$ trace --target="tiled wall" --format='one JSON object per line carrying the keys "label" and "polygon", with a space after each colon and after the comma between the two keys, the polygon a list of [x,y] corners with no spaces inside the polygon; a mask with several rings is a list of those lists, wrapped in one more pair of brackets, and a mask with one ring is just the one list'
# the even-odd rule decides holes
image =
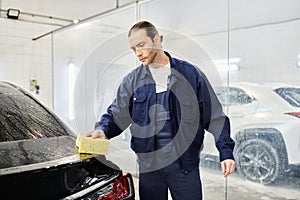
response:
{"label": "tiled wall", "polygon": [[36,78],[38,83],[40,86],[40,92],[37,96],[40,100],[51,108],[52,106],[52,73],[51,50],[51,36],[46,37],[33,42],[32,38],[49,31],[53,27],[46,25],[37,24],[4,18],[0,18],[0,80],[6,80],[17,84],[28,90],[30,89],[30,82],[31,78]]}

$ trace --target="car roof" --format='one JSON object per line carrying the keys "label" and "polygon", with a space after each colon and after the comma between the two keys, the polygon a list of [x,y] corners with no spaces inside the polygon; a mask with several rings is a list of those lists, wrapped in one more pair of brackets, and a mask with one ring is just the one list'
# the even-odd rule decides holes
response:
{"label": "car roof", "polygon": [[[292,109],[292,106],[285,100],[279,95],[275,91],[276,89],[283,88],[299,88],[300,90],[300,86],[285,83],[271,82],[234,82],[229,84],[229,87],[239,88],[240,89],[247,93],[251,98],[256,99],[260,101],[260,106],[263,107],[271,107],[274,109]],[[227,87],[221,87],[221,89],[224,88],[224,89]]]}
{"label": "car roof", "polygon": [[277,82],[248,82],[245,81],[241,82],[234,82],[229,84],[230,88],[232,86],[236,87],[255,88],[269,88],[274,90],[275,89],[283,87],[291,87],[300,88],[300,86],[299,86],[292,84]]}

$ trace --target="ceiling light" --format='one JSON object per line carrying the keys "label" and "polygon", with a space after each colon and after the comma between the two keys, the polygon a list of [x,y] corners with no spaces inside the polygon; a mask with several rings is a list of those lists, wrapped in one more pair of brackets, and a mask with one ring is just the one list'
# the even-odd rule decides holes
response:
{"label": "ceiling light", "polygon": [[240,63],[241,62],[241,58],[228,58],[230,59],[225,59],[213,60],[214,63],[218,63],[225,64],[230,63],[228,64],[235,63]]}
{"label": "ceiling light", "polygon": [[8,9],[7,12],[7,17],[11,19],[18,19],[19,18],[20,10],[16,9]]}
{"label": "ceiling light", "polygon": [[79,23],[79,19],[74,19],[73,22],[75,24]]}
{"label": "ceiling light", "polygon": [[239,65],[237,64],[229,64],[227,67],[228,70],[231,71],[235,71],[239,70]]}
{"label": "ceiling light", "polygon": [[231,58],[227,59],[223,59],[217,60],[213,60],[213,62],[216,66],[218,69],[219,70],[234,71],[238,71],[240,67],[240,63],[241,59],[239,58]]}

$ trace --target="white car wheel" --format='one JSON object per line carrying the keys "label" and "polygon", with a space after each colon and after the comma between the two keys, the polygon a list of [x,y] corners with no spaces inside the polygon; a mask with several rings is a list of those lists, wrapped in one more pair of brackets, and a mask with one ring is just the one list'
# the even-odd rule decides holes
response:
{"label": "white car wheel", "polygon": [[267,141],[260,139],[250,139],[240,143],[235,152],[235,156],[237,164],[237,169],[239,173],[247,179],[254,182],[259,182],[265,184],[270,184],[278,177],[280,170],[279,155],[275,148]]}

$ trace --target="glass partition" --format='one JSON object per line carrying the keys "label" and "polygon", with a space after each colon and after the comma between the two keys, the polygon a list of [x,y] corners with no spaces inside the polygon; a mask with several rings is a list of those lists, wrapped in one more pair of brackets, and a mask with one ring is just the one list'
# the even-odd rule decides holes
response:
{"label": "glass partition", "polygon": [[[150,20],[156,25],[163,36],[163,48],[173,56],[185,60],[194,64],[206,75],[213,87],[222,86],[228,84],[226,67],[228,51],[228,36],[227,32],[228,20],[228,6],[226,1],[193,1],[189,3],[179,0],[169,0],[161,1],[157,0],[141,5],[140,14],[141,19],[146,19]],[[205,143],[204,148],[201,154],[202,165],[200,168],[200,172],[202,180],[203,193],[204,199],[224,199],[225,191],[225,181],[219,169],[219,162],[211,163],[212,156],[218,156],[213,137],[210,133],[206,133]],[[222,60],[224,69],[216,69],[215,60]],[[214,168],[215,170],[209,170],[208,166]]]}
{"label": "glass partition", "polygon": [[231,177],[230,186],[228,193],[231,197],[237,194],[233,190],[242,190],[244,195],[242,199],[298,199],[300,186],[299,170],[300,158],[300,131],[299,105],[300,89],[300,69],[297,63],[299,59],[300,27],[300,1],[286,1],[282,0],[274,1],[265,0],[248,2],[244,1],[232,0],[229,6],[229,39],[228,43],[229,55],[229,64],[235,64],[236,68],[230,70],[228,87],[218,91],[221,98],[227,100],[222,102],[227,106],[232,126],[232,134],[236,141],[235,154],[237,165],[237,180],[243,184],[239,184]]}
{"label": "glass partition", "polygon": [[[203,0],[184,1],[180,0],[154,0],[150,1],[141,1],[134,5],[110,13],[53,35],[54,109],[77,133],[92,130],[95,122],[111,102],[121,81],[125,75],[139,64],[129,47],[127,36],[128,29],[138,20],[148,20],[156,25],[163,38],[163,48],[175,57],[186,60],[194,64],[205,73],[231,122],[231,133],[236,143],[234,155],[237,163],[236,172],[225,179],[221,173],[219,158],[214,139],[208,131],[205,135],[204,149],[200,152],[201,162],[200,170],[205,200],[226,199],[238,200],[243,199],[298,199],[300,195],[300,131],[300,12],[300,2],[296,0],[231,1]],[[138,173],[134,153],[129,149],[130,134],[127,129],[121,136],[114,139],[108,156],[125,170]]]}
{"label": "glass partition", "polygon": [[[93,130],[95,123],[106,110],[114,98],[115,93],[124,76],[132,70],[137,65],[136,60],[129,47],[127,36],[129,27],[136,21],[136,9],[135,4],[132,4],[103,15],[84,23],[78,25],[53,35],[54,56],[54,95],[55,99],[54,104],[54,109],[69,125],[77,134]],[[129,145],[130,137],[129,132],[125,132],[121,136],[114,138],[110,145],[108,158],[112,161],[117,164],[125,171],[136,173],[136,160],[135,155],[131,150]]]}
{"label": "glass partition", "polygon": [[[89,21],[54,34],[53,36],[54,56],[54,87],[55,95],[54,108],[69,124],[76,132],[84,132],[92,128],[100,113],[105,111],[104,107],[108,106],[113,97],[114,91],[124,76],[131,68],[135,66],[135,61],[132,54],[128,54],[130,49],[127,40],[127,29],[135,20],[135,6],[129,6],[122,9],[114,11]],[[122,18],[122,23],[119,22]]]}

